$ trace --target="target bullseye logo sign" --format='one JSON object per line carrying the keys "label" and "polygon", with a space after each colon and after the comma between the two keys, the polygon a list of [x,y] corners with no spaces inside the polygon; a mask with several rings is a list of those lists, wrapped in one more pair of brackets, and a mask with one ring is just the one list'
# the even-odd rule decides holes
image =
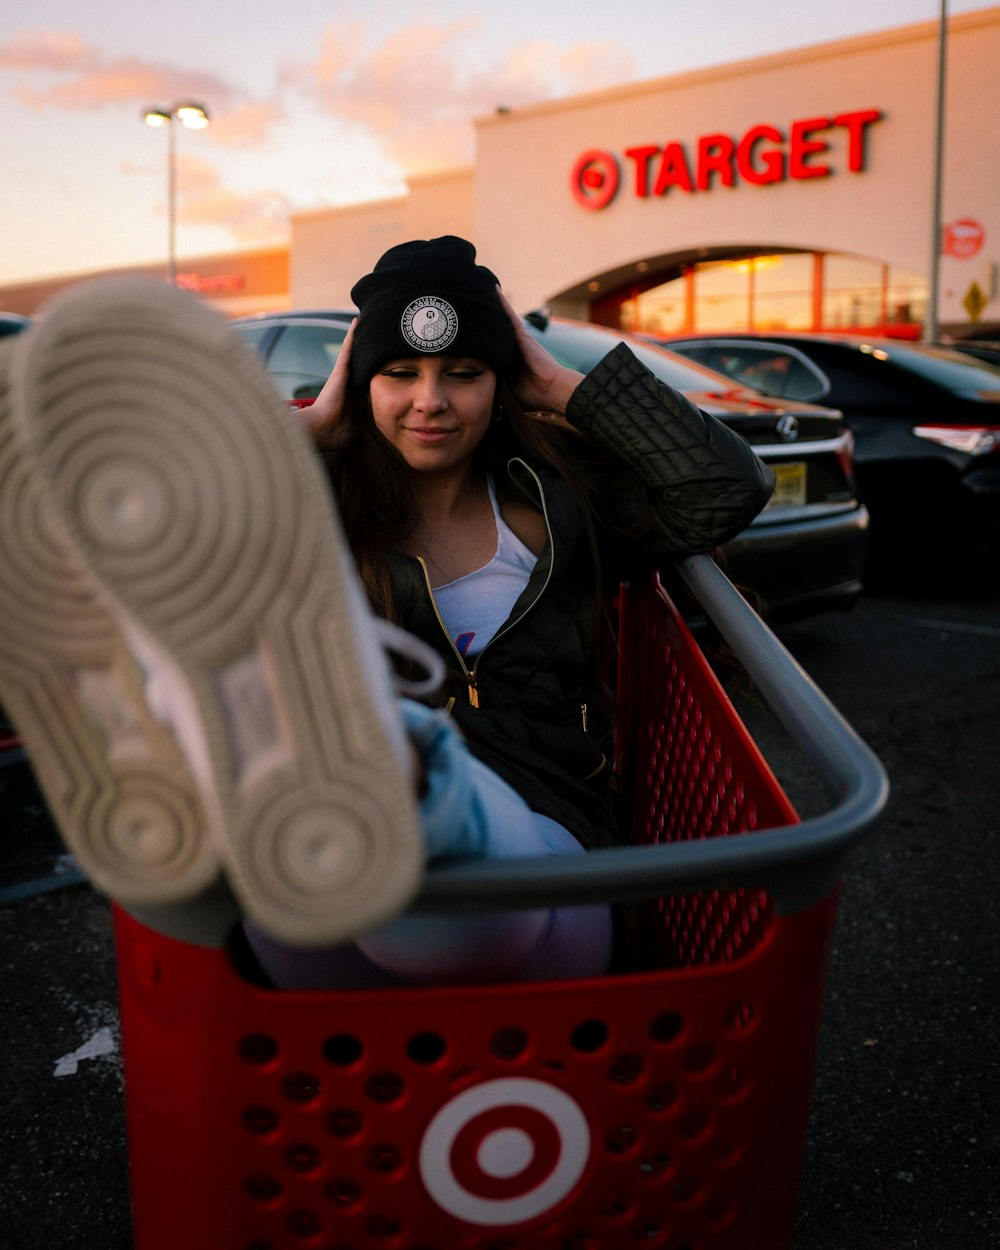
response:
{"label": "target bullseye logo sign", "polygon": [[420,1174],[428,1191],[442,1209],[467,1222],[484,1226],[515,1225],[546,1213],[570,1193],[582,1175],[590,1154],[590,1133],[585,1116],[575,1101],[562,1091],[544,1082],[525,1078],[505,1078],[482,1083],[459,1094],[439,1110],[425,1132],[419,1155]]}
{"label": "target bullseye logo sign", "polygon": [[612,153],[599,150],[588,150],[577,160],[571,175],[571,191],[577,203],[582,207],[595,210],[605,208],[614,198],[618,191],[620,176],[618,162]]}

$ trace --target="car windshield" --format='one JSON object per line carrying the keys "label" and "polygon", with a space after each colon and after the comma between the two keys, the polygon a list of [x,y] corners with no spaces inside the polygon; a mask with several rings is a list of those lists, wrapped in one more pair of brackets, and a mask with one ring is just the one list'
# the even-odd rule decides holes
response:
{"label": "car windshield", "polygon": [[583,323],[573,324],[552,320],[542,331],[529,320],[526,327],[560,363],[584,373],[591,371],[617,343],[624,341],[640,361],[648,367],[654,375],[679,391],[730,391],[734,384],[716,372],[680,358],[675,354],[643,342],[629,334]]}
{"label": "car windshield", "polygon": [[888,359],[898,367],[913,373],[950,391],[967,393],[989,391],[1000,392],[1000,367],[950,349],[919,345],[899,345],[882,342],[877,345],[863,344],[859,349],[881,359]]}

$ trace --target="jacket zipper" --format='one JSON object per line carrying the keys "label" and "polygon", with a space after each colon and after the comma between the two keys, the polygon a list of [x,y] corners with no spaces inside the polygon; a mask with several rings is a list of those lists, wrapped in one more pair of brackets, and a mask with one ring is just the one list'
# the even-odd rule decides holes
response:
{"label": "jacket zipper", "polygon": [[475,687],[475,676],[468,668],[462,655],[455,644],[444,622],[433,593],[428,570],[424,557],[418,555],[416,558],[422,569],[426,587],[435,617],[454,654],[459,665],[469,684],[469,701],[474,708],[479,706],[478,692]]}
{"label": "jacket zipper", "polygon": [[[520,464],[531,474],[537,486],[549,543],[550,561],[545,580],[537,595],[518,617],[511,621],[495,634],[481,650],[470,670],[466,664],[464,658],[458,650],[442,618],[434,596],[427,567],[423,557],[417,557],[423,571],[425,582],[435,616],[457,659],[468,684],[467,691],[470,705],[474,708],[481,706],[477,682],[477,669],[483,657],[490,646],[524,619],[542,597],[550,582],[555,553],[553,532],[550,524],[545,495],[541,482],[530,465],[519,459],[508,462],[508,472],[512,463]],[[586,708],[583,704],[583,715],[586,722]]]}

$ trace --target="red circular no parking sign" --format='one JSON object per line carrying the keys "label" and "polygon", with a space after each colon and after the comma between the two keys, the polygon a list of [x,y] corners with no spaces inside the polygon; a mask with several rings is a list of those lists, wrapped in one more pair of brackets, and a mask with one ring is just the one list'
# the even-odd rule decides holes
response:
{"label": "red circular no parking sign", "polygon": [[966,258],[976,255],[982,247],[985,239],[985,231],[980,222],[971,218],[960,218],[943,225],[941,253],[959,258]]}

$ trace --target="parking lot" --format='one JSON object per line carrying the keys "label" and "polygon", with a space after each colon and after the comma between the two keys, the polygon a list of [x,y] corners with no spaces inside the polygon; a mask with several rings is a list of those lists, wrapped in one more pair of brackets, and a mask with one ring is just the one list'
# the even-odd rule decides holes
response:
{"label": "parking lot", "polygon": [[[780,628],[782,641],[885,762],[894,789],[886,817],[848,862],[828,990],[795,1250],[976,1250],[1000,1244],[995,1178],[1000,1172],[998,1121],[998,811],[1000,807],[1000,585],[944,593],[865,597],[852,612],[827,614]],[[4,1119],[0,1160],[0,1242],[6,1250],[126,1250],[131,1245],[110,923],[107,903],[83,884],[14,897],[12,886],[58,875],[60,848],[24,766],[0,773],[0,877],[6,900],[0,911],[0,1037],[4,1058]],[[794,800],[807,812],[822,802],[793,747],[779,738],[765,713],[748,706],[750,723]]]}

